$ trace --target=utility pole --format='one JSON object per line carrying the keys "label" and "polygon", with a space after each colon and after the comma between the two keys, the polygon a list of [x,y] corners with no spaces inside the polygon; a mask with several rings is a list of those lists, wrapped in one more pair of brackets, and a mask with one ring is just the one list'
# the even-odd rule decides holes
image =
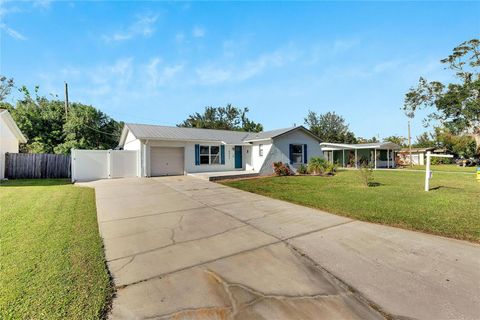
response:
{"label": "utility pole", "polygon": [[67,119],[68,113],[68,107],[69,103],[68,98],[68,85],[66,81],[65,84],[65,115]]}
{"label": "utility pole", "polygon": [[408,135],[409,151],[409,156],[410,166],[413,167],[412,155],[411,138],[411,134],[410,121],[408,121]]}

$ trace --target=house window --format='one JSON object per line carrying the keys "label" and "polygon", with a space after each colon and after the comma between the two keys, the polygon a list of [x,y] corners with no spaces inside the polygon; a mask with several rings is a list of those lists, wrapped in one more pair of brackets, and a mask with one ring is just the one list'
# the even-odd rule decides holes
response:
{"label": "house window", "polygon": [[200,146],[200,164],[202,165],[211,163],[210,162],[210,147],[208,146]]}
{"label": "house window", "polygon": [[303,145],[299,144],[301,145],[292,145],[292,159],[294,164],[299,164],[303,162]]}
{"label": "house window", "polygon": [[210,164],[220,164],[220,147],[218,146],[211,146],[210,149],[210,160],[211,158]]}
{"label": "house window", "polygon": [[259,156],[262,157],[263,157],[263,144],[259,144]]}
{"label": "house window", "polygon": [[218,146],[208,146],[200,145],[200,165],[219,164],[220,164],[220,147]]}

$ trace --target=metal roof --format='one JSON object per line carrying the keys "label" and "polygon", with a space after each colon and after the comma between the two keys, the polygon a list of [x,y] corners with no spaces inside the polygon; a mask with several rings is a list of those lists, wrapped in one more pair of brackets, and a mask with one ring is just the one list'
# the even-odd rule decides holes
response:
{"label": "metal roof", "polygon": [[324,149],[336,150],[349,149],[391,149],[398,150],[402,148],[398,145],[394,143],[389,142],[367,143],[355,144],[333,143],[329,143],[325,142],[320,144],[323,150]]}
{"label": "metal roof", "polygon": [[311,135],[318,140],[312,133],[302,126],[267,131],[256,133],[237,131],[212,129],[190,128],[142,124],[126,123],[120,139],[120,146],[122,146],[129,130],[138,139],[149,139],[185,141],[210,141],[221,142],[227,144],[245,144],[252,141],[272,139],[294,130],[300,129]]}

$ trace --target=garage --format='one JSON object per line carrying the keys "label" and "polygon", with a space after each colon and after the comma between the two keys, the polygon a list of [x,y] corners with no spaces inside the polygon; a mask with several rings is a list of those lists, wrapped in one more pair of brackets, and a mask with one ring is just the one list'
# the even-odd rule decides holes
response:
{"label": "garage", "polygon": [[178,175],[184,175],[184,147],[151,147],[150,154],[150,158],[151,176]]}

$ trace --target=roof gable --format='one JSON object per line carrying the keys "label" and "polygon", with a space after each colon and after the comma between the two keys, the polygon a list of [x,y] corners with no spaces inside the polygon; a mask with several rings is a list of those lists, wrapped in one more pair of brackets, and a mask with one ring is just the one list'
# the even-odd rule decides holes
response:
{"label": "roof gable", "polygon": [[21,143],[26,143],[27,139],[26,138],[18,127],[8,111],[4,109],[0,109],[0,116],[4,121],[7,126],[14,135],[18,140]]}

